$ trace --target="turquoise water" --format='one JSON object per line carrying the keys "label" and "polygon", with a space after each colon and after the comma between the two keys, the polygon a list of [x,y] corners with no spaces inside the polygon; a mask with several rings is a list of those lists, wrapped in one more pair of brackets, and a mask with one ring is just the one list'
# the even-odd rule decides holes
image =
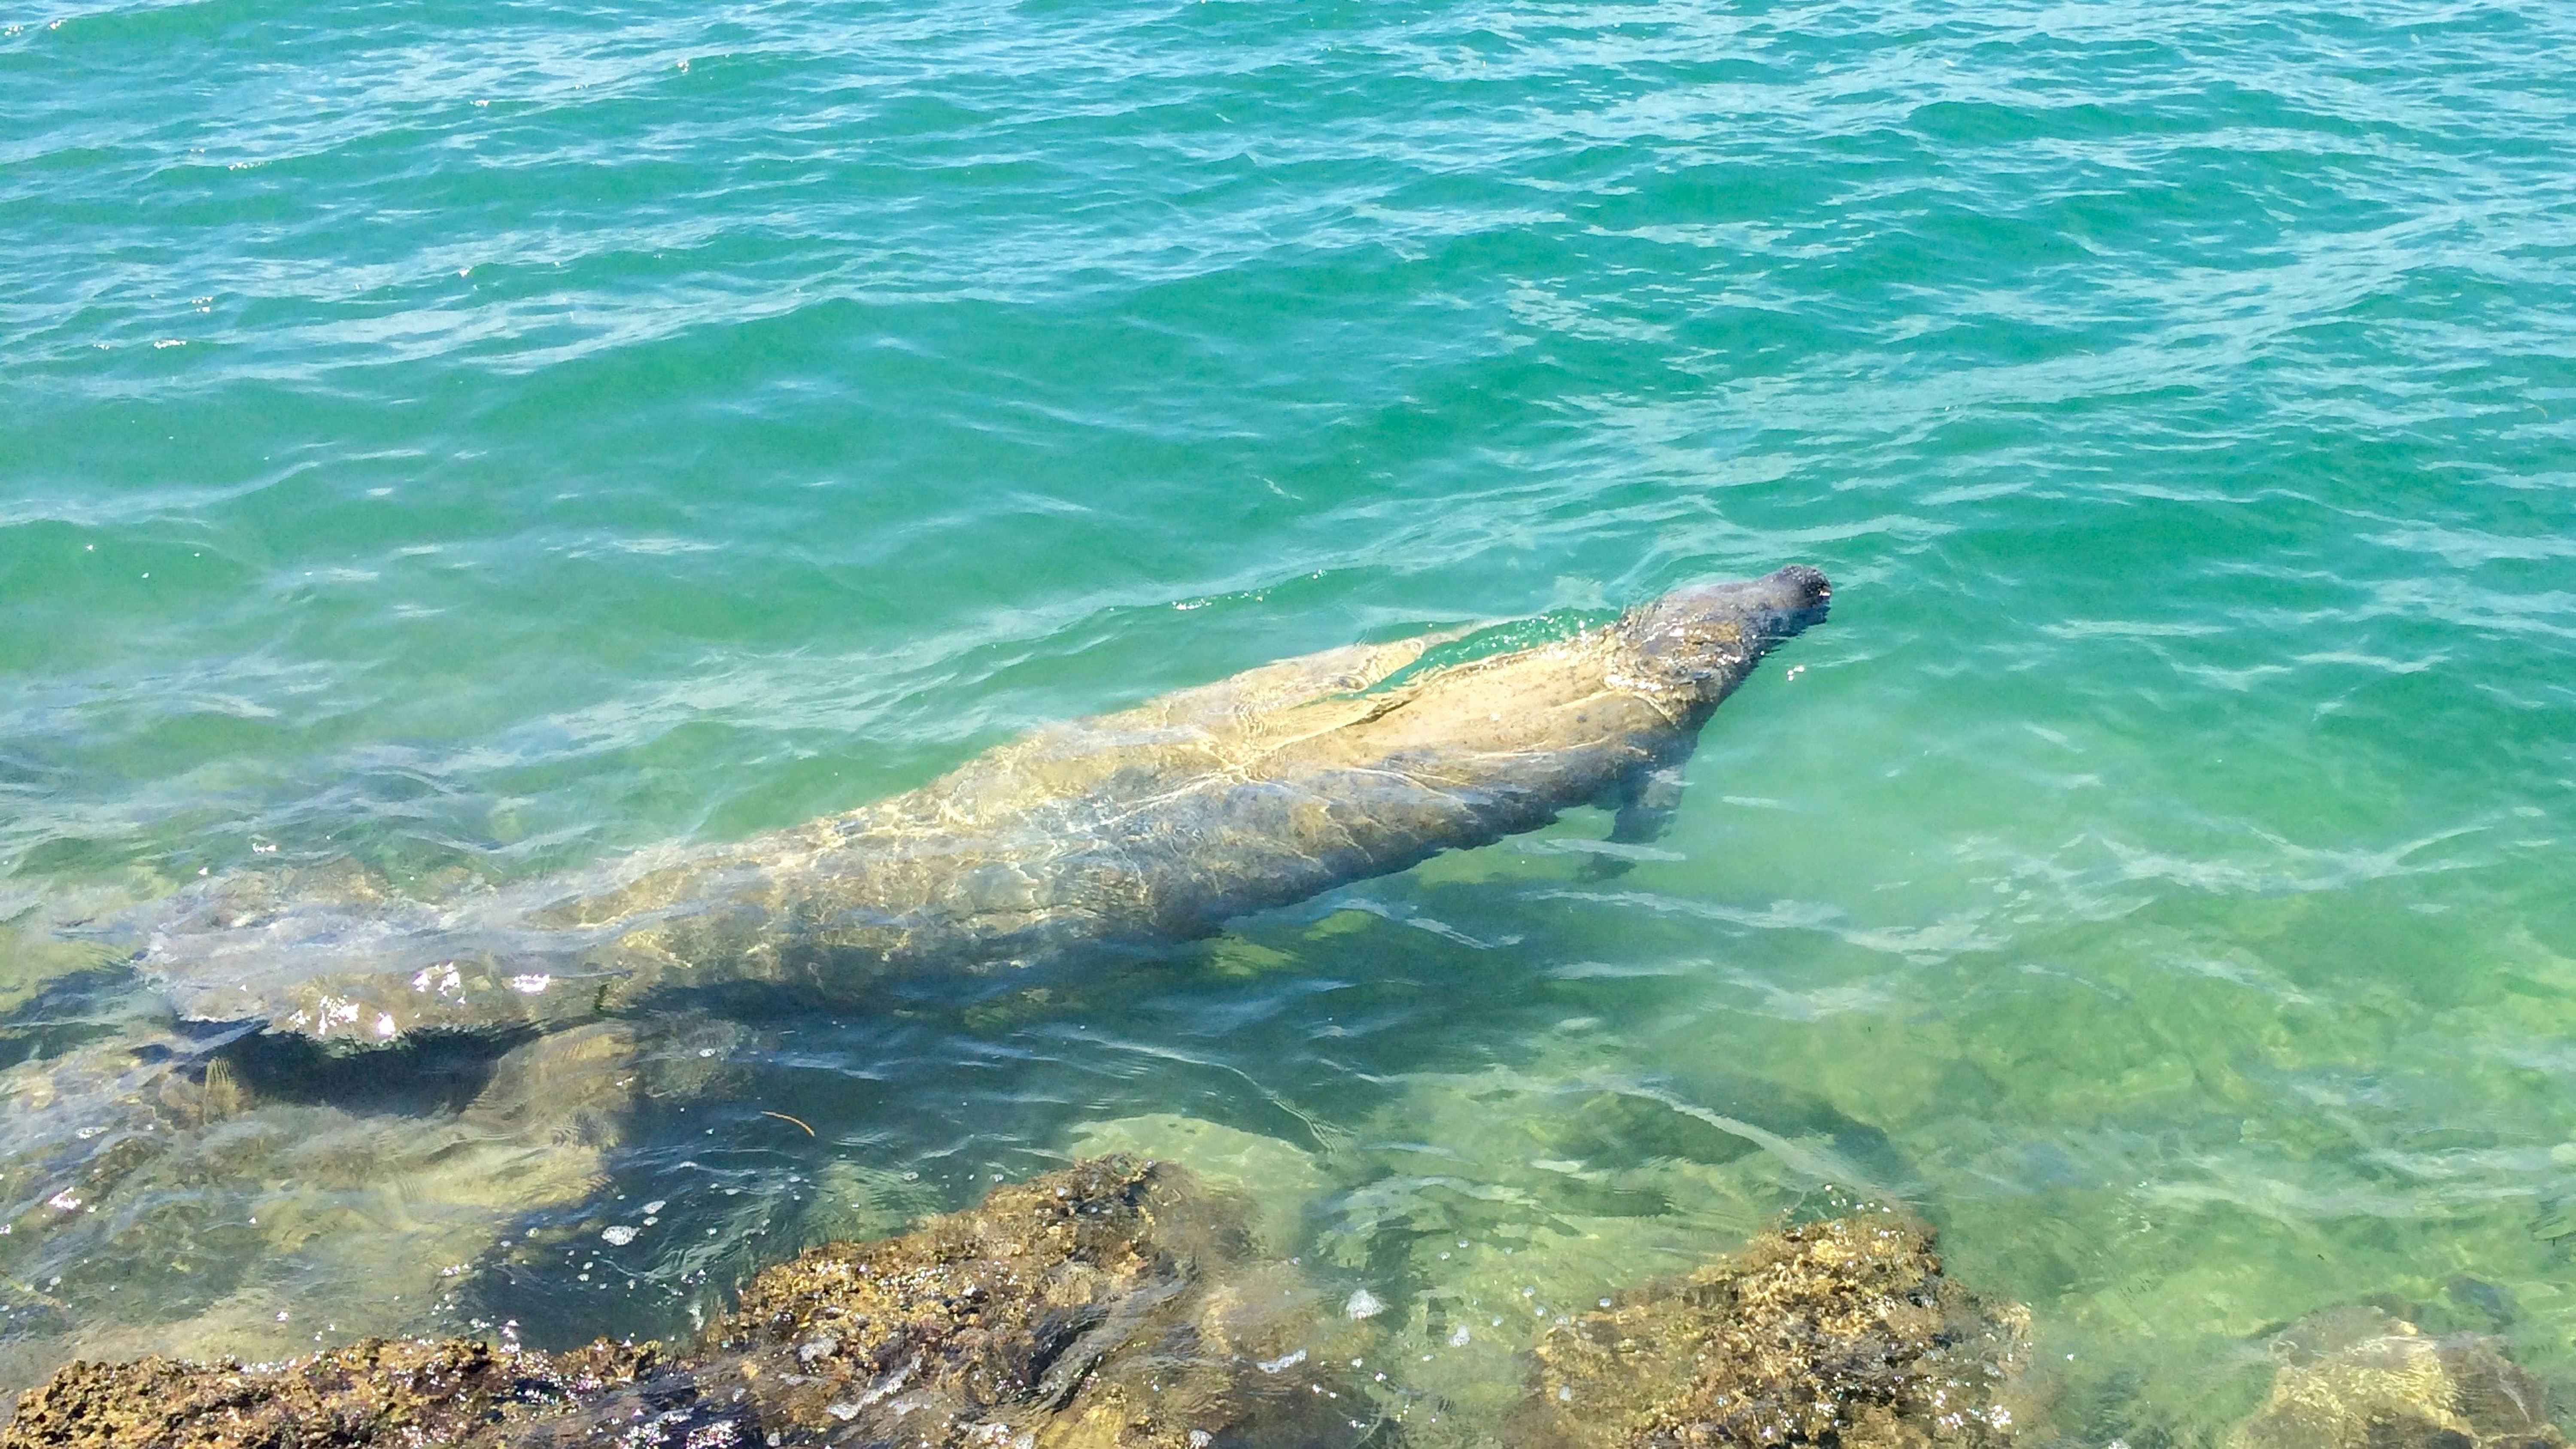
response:
{"label": "turquoise water", "polygon": [[[1262,919],[1172,960],[995,995],[930,990],[834,1021],[779,1015],[667,1048],[708,1074],[526,1157],[430,1108],[265,1100],[6,1260],[0,1375],[17,1384],[73,1351],[281,1352],[366,1331],[681,1332],[742,1273],[817,1235],[880,1230],[1097,1146],[1140,1145],[1254,1182],[1310,1269],[1378,1296],[1397,1389],[1489,1423],[1534,1323],[1846,1195],[1902,1198],[1938,1222],[1958,1276],[2030,1304],[2073,1440],[2212,1444],[2264,1391],[2266,1336],[2312,1309],[2365,1299],[2486,1333],[2576,1397],[2576,684],[2576,11],[2552,5],[2195,5],[759,4],[681,16],[632,7],[214,0],[78,7],[39,0],[0,23],[0,908],[0,1038],[24,1122],[36,1072],[151,1025],[130,980],[67,927],[224,873],[345,858],[421,893],[788,824],[904,789],[1013,734],[1317,647],[1494,619],[1591,617],[1683,581],[1810,561],[1834,576],[1837,608],[1716,716],[1671,834],[1603,871],[1599,813]],[[660,1202],[631,1244],[589,1246]]]}

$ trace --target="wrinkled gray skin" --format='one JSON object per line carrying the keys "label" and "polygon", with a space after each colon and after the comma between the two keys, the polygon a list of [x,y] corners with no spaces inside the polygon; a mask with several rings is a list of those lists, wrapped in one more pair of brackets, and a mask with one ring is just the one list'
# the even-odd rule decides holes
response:
{"label": "wrinkled gray skin", "polygon": [[1118,713],[1044,729],[905,795],[731,846],[644,854],[607,869],[444,902],[253,900],[217,887],[155,933],[141,959],[187,1019],[250,1024],[348,1050],[397,1042],[414,1033],[539,1030],[630,1010],[675,992],[753,982],[848,1001],[888,975],[989,970],[1206,937],[1230,919],[1550,823],[1563,809],[1617,793],[1626,798],[1618,835],[1634,838],[1669,804],[1671,774],[1708,716],[1772,648],[1824,616],[1831,592],[1821,572],[1794,565],[1757,580],[1683,588],[1569,639],[1387,681],[1448,635],[1342,649],[1277,663]]}

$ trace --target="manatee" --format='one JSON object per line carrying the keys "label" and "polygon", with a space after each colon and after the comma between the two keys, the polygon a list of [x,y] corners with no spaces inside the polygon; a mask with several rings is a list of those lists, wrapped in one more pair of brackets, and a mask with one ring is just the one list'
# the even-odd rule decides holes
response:
{"label": "manatee", "polygon": [[1148,951],[1216,933],[1226,921],[1549,823],[1567,807],[1618,797],[1624,837],[1648,831],[1704,721],[1774,647],[1825,617],[1831,590],[1822,572],[1795,564],[1756,580],[1684,587],[1565,639],[1443,662],[1444,633],[1293,658],[1107,715],[1041,729],[902,796],[734,844],[647,852],[601,868],[427,903],[344,889],[333,902],[214,886],[159,923],[138,958],[186,1020],[252,1024],[346,1051],[444,1032],[512,1034],[629,1012],[677,994],[756,986],[849,1003],[891,978],[1059,963],[1091,953]]}

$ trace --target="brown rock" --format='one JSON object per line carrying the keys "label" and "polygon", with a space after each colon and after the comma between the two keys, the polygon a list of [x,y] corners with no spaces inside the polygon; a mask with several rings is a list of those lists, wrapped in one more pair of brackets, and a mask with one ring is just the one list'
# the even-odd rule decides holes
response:
{"label": "brown rock", "polygon": [[2568,1440],[2550,1419],[2545,1387],[2500,1354],[2494,1340],[2475,1335],[2427,1336],[2418,1327],[2374,1307],[2344,1307],[2313,1314],[2273,1341],[2276,1374],[2269,1401],[2230,1435],[2230,1449],[2565,1449]]}
{"label": "brown rock", "polygon": [[0,1441],[7,1449],[321,1449],[325,1446],[496,1444],[511,1426],[562,1413],[580,1397],[632,1379],[651,1366],[653,1350],[602,1342],[571,1354],[508,1352],[474,1341],[430,1343],[371,1340],[280,1366],[194,1365],[155,1356],[118,1366],[75,1362],[22,1398]]}
{"label": "brown rock", "polygon": [[1986,1306],[1943,1276],[1928,1228],[1890,1215],[1862,1215],[1793,1227],[1758,1239],[1737,1259],[1710,1266],[1677,1283],[1652,1288],[1551,1332],[1537,1345],[1534,1392],[1509,1441],[1537,1449],[1677,1449],[1681,1446],[1833,1445],[1843,1449],[2000,1448],[2021,1428],[2011,1383],[2027,1362],[2027,1317],[2020,1308]]}
{"label": "brown rock", "polygon": [[582,1414],[589,1425],[651,1423],[674,1444],[695,1433],[781,1441],[922,1446],[1187,1446],[1217,1441],[1323,1444],[1353,1437],[1341,1416],[1371,1418],[1295,1341],[1314,1326],[1313,1297],[1284,1269],[1254,1265],[1246,1202],[1208,1191],[1178,1166],[1113,1155],[995,1191],[980,1208],[935,1219],[914,1233],[869,1244],[823,1246],[759,1275],[686,1372],[687,1383],[644,1384]]}

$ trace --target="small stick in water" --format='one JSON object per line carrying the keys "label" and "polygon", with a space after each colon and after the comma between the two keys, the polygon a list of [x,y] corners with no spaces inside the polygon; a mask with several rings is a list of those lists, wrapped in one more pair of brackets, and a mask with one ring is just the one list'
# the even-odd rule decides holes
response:
{"label": "small stick in water", "polygon": [[784,1113],[762,1109],[760,1115],[766,1116],[789,1122],[803,1129],[809,1137],[817,1136],[814,1129],[800,1118]]}

